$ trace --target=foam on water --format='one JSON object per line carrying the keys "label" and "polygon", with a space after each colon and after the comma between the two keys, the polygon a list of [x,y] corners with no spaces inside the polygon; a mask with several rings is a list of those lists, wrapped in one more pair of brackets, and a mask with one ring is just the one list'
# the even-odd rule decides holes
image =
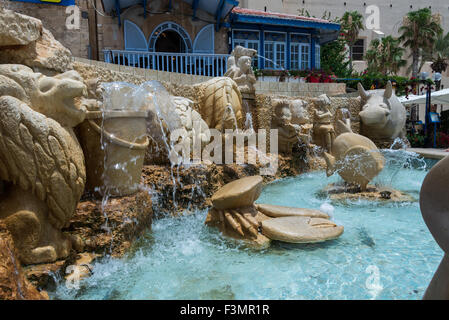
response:
{"label": "foam on water", "polygon": [[[420,299],[443,255],[427,229],[420,214],[418,202],[398,204],[377,204],[359,200],[343,205],[318,197],[317,192],[329,183],[339,181],[335,175],[328,180],[324,172],[314,172],[272,183],[265,187],[261,196],[257,202],[291,206],[331,210],[334,221],[345,226],[345,232],[339,239],[323,243],[299,245],[275,242],[269,249],[260,252],[246,248],[239,243],[225,238],[216,231],[204,226],[206,210],[176,218],[164,218],[154,221],[152,232],[136,246],[135,250],[123,259],[106,258],[94,264],[94,271],[91,277],[82,281],[80,290],[68,290],[62,282],[50,296],[60,299]],[[396,166],[389,160],[389,166],[381,174],[378,181],[387,181],[394,175],[392,187],[409,193],[418,199],[420,187],[427,170],[415,165],[405,166]]]}

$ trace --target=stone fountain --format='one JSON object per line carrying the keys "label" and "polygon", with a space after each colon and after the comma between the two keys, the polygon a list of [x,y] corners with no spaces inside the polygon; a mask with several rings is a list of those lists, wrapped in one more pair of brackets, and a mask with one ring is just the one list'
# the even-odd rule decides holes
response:
{"label": "stone fountain", "polygon": [[[297,163],[310,165],[312,157],[324,164],[321,152],[325,151],[328,175],[337,172],[347,183],[343,189],[334,186],[326,191],[331,195],[354,188],[356,193],[370,193],[369,183],[383,168],[385,160],[372,140],[360,134],[357,124],[337,121],[338,111],[346,110],[352,120],[360,113],[362,128],[371,133],[389,131],[388,140],[401,135],[402,112],[389,85],[383,93],[368,93],[359,88],[361,99],[328,98],[325,94],[315,98],[257,95],[255,88],[256,79],[251,67],[251,60],[258,52],[236,46],[229,59],[226,76],[191,85],[176,85],[133,77],[129,78],[109,70],[92,71],[92,67],[74,63],[69,51],[53,38],[37,19],[0,9],[0,18],[16,27],[0,29],[0,241],[0,256],[6,256],[10,272],[23,272],[18,268],[11,268],[16,258],[23,264],[37,264],[45,270],[68,263],[90,264],[90,254],[102,252],[116,256],[123,254],[136,238],[150,228],[152,213],[152,195],[171,215],[190,207],[209,209],[205,224],[218,228],[223,234],[259,248],[267,248],[272,240],[293,243],[314,243],[335,239],[342,235],[344,228],[331,221],[329,215],[319,210],[255,203],[261,192],[264,179],[256,174],[260,165],[219,165],[203,162],[197,167],[188,167],[191,163],[179,165],[179,153],[173,153],[174,144],[180,145],[193,152],[198,145],[201,152],[212,139],[211,131],[242,130],[251,118],[255,123],[245,129],[277,129],[281,163],[279,171],[264,181],[296,174],[318,167],[299,167]],[[28,298],[46,298],[30,288]],[[376,189],[375,193],[387,197],[389,191]],[[174,142],[170,137],[176,132],[183,132]],[[443,269],[436,278],[444,277]],[[431,211],[423,207],[423,215]],[[15,250],[7,250],[14,242]],[[433,296],[431,285],[428,296]],[[157,156],[154,149],[162,150]],[[318,150],[312,156],[310,150]]]}

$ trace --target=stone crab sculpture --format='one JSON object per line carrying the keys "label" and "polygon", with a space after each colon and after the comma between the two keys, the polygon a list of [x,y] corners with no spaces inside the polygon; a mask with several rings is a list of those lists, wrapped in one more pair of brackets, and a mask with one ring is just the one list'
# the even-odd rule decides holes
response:
{"label": "stone crab sculpture", "polygon": [[261,194],[263,181],[261,176],[252,176],[240,179],[227,184],[217,191],[212,197],[213,208],[211,208],[205,221],[206,225],[216,227],[224,234],[233,238],[244,240],[254,246],[264,249],[270,245],[271,240],[275,240],[293,243],[309,243],[320,242],[337,238],[343,233],[344,228],[330,221],[327,214],[318,210],[295,208],[264,204],[253,204]]}
{"label": "stone crab sculpture", "polygon": [[449,157],[447,156],[438,162],[429,172],[426,176],[423,182],[420,193],[420,207],[423,218],[427,226],[435,240],[444,252],[444,256],[427,289],[424,295],[423,299],[435,300],[436,299],[442,299],[449,300],[449,201],[448,203],[449,195],[448,183],[449,179]]}
{"label": "stone crab sculpture", "polygon": [[85,111],[79,102],[86,89],[85,85],[80,81],[81,77],[73,70],[54,77],[47,77],[23,65],[0,65],[0,184],[3,180],[3,191],[0,195],[0,218],[4,220],[13,237],[21,261],[26,264],[51,262],[68,255],[71,248],[71,240],[60,231],[68,223],[84,190],[86,175],[83,152],[72,129],[85,119]]}
{"label": "stone crab sculpture", "polygon": [[347,183],[354,184],[360,187],[362,191],[366,190],[368,183],[381,172],[384,166],[385,159],[376,146],[371,140],[364,136],[353,133],[349,127],[344,124],[341,120],[337,120],[338,132],[344,132],[336,138],[332,146],[331,154],[325,152],[324,155],[327,165],[326,173],[329,178],[336,171]]}
{"label": "stone crab sculpture", "polygon": [[379,140],[386,140],[391,141],[399,137],[405,139],[405,134],[406,112],[405,108],[394,93],[391,82],[389,81],[386,86],[386,90],[365,91],[361,83],[358,83],[358,91],[363,103],[362,111],[359,114],[362,124],[362,134],[372,139]]}

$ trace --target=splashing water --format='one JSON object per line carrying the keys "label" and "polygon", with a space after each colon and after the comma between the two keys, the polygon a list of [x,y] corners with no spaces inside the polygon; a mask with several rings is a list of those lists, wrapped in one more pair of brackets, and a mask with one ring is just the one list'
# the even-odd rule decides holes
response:
{"label": "splashing water", "polygon": [[270,63],[278,69],[285,71],[285,68],[281,65],[278,64],[272,60],[261,55],[257,54],[257,56]]}
{"label": "splashing water", "polygon": [[332,217],[335,209],[333,205],[332,205],[328,202],[322,203],[319,209],[323,212],[327,213],[330,217]]}
{"label": "splashing water", "polygon": [[253,122],[252,115],[249,105],[249,104],[244,98],[243,100],[243,104],[246,115],[245,120],[245,130],[247,130],[250,132],[254,132]]}
{"label": "splashing water", "polygon": [[[154,221],[152,232],[135,247],[133,252],[121,259],[106,258],[94,264],[93,276],[81,281],[81,290],[68,290],[63,284],[50,294],[52,298],[65,299],[374,299],[420,299],[443,255],[423,222],[417,201],[409,203],[375,203],[360,199],[345,204],[333,203],[333,220],[345,227],[345,232],[339,239],[318,244],[291,244],[274,242],[270,248],[262,251],[254,251],[243,246],[240,242],[226,238],[217,231],[204,225],[206,210],[175,218],[164,218]],[[318,191],[339,178],[335,175],[328,180],[323,172],[315,172],[277,181],[266,186],[257,202],[317,209],[330,202],[317,196]],[[386,167],[381,176],[397,171],[392,187],[409,193],[418,199],[420,186],[429,168],[406,164],[411,162],[406,159],[396,168]]]}

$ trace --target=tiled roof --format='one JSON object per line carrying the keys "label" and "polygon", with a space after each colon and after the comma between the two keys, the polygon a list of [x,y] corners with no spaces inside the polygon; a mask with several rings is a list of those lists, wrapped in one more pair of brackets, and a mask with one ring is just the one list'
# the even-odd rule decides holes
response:
{"label": "tiled roof", "polygon": [[311,22],[331,24],[337,24],[327,20],[311,17],[306,17],[297,15],[280,13],[273,12],[267,11],[267,12],[259,10],[249,9],[237,7],[233,8],[232,13],[237,14],[249,16],[254,16],[271,18],[275,18],[289,20],[295,20]]}

